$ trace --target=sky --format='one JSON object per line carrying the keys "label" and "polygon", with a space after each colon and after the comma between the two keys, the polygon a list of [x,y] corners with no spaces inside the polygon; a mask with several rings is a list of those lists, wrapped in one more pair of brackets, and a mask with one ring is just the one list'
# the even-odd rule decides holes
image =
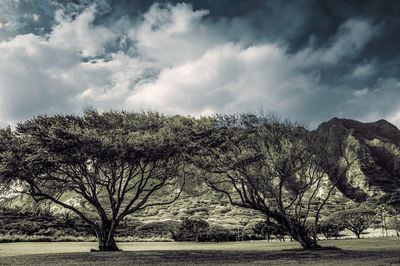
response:
{"label": "sky", "polygon": [[181,1],[111,0],[0,0],[0,126],[12,125],[40,114],[81,113],[84,109],[141,111],[150,110],[166,113],[198,116],[216,113],[255,112],[260,109],[313,126],[335,117],[350,118],[367,122],[385,119],[400,127],[400,1],[304,0],[288,1],[264,0],[203,0]]}

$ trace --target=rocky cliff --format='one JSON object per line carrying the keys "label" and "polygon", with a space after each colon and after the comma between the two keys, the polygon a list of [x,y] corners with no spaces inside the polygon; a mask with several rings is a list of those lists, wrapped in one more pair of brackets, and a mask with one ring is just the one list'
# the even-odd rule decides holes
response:
{"label": "rocky cliff", "polygon": [[348,197],[357,201],[362,201],[373,198],[378,199],[399,193],[400,189],[400,131],[397,127],[385,120],[381,120],[370,123],[364,123],[354,120],[333,118],[327,122],[322,123],[315,131],[318,135],[329,132],[343,142],[352,142],[355,149],[354,153],[356,160],[347,175],[345,180],[340,184],[339,189]]}

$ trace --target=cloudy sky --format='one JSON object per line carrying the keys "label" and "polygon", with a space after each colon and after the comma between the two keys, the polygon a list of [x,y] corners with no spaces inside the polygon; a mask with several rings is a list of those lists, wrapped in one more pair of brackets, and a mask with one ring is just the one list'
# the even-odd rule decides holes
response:
{"label": "cloudy sky", "polygon": [[384,118],[400,127],[400,1],[302,0],[291,1],[237,0],[150,1],[138,0],[0,0],[0,127],[44,113],[78,113],[91,106],[101,110],[154,110],[172,114],[178,113],[195,115],[263,110],[275,112],[282,116],[301,121],[314,126],[335,116],[370,121]]}

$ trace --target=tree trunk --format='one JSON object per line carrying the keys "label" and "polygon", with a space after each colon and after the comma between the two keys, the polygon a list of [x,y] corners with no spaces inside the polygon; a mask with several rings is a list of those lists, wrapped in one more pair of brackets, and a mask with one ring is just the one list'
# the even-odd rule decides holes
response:
{"label": "tree trunk", "polygon": [[116,225],[108,221],[102,224],[102,226],[96,229],[96,234],[98,239],[99,247],[99,251],[120,251],[120,250],[117,245],[114,238],[115,234]]}
{"label": "tree trunk", "polygon": [[292,239],[300,243],[303,248],[306,249],[314,249],[322,247],[318,244],[318,243],[316,239],[313,238],[311,233],[300,223],[291,218],[279,213],[273,213],[275,214],[273,218],[280,224],[281,224]]}
{"label": "tree trunk", "polygon": [[295,241],[299,242],[304,249],[314,249],[322,247],[317,243],[317,241],[301,228],[297,229],[294,232],[290,233],[290,234]]}

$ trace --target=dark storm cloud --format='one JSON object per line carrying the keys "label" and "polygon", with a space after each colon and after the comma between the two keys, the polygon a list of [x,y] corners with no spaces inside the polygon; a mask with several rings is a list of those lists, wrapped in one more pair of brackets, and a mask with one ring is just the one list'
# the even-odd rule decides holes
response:
{"label": "dark storm cloud", "polygon": [[[94,3],[98,6],[99,13],[95,22],[100,24],[118,20],[125,16],[135,19],[139,17],[149,9],[155,2],[162,3],[170,3],[174,4],[184,2],[191,4],[194,10],[203,9],[210,11],[206,19],[211,20],[238,20],[249,25],[248,29],[253,34],[254,42],[265,39],[273,41],[280,41],[289,47],[294,52],[312,42],[317,46],[323,46],[327,44],[332,36],[343,23],[352,18],[370,19],[374,24],[382,24],[384,28],[379,37],[369,44],[360,56],[378,58],[382,60],[391,60],[398,51],[400,44],[400,38],[397,34],[400,30],[400,0],[385,1],[367,0],[368,1],[330,0],[323,1],[315,0],[290,0],[284,1],[268,0],[264,1],[258,0],[239,1],[235,0],[194,0],[190,1],[168,0],[151,1],[135,0],[75,0],[71,1],[55,0],[51,1],[47,0],[32,1],[28,0],[4,0],[10,2],[9,6],[15,7],[15,11],[18,17],[18,33],[23,34],[32,32],[37,33],[49,32],[54,22],[54,12],[59,8],[64,8],[67,13],[78,14]],[[33,13],[41,17],[36,21],[32,20]]]}
{"label": "dark storm cloud", "polygon": [[[324,45],[344,22],[352,18],[362,18],[369,19],[377,23],[385,23],[385,29],[380,39],[370,45],[369,52],[390,57],[400,44],[400,38],[395,38],[400,28],[400,2],[395,0],[389,1],[381,1],[371,0],[367,1],[329,0],[324,1],[316,0],[293,0],[281,1],[271,0],[267,1],[253,0],[240,1],[234,0],[207,0],[175,1],[162,0],[158,3],[178,3],[185,2],[193,5],[193,10],[205,9],[210,11],[208,18],[213,19],[225,18],[230,20],[237,19],[245,21],[249,24],[256,37],[263,39],[267,38],[284,41],[294,49],[308,44],[311,36],[316,45]],[[108,1],[112,11],[104,14],[101,18],[108,18],[117,19],[121,16],[126,15],[135,17],[147,11],[154,2],[152,1],[128,0]],[[87,7],[91,1],[82,1],[80,7]],[[81,3],[77,0],[76,3]]]}
{"label": "dark storm cloud", "polygon": [[[364,120],[385,118],[400,125],[400,106],[396,100],[400,95],[399,67],[400,27],[400,1],[299,0],[277,1],[249,0],[245,1],[229,0],[158,1],[128,0],[76,0],[72,1],[54,0],[5,0],[0,9],[0,61],[0,94],[1,98],[0,123],[4,124],[29,117],[40,112],[79,111],[87,105],[96,106],[101,109],[114,108],[151,108],[167,112],[202,114],[215,112],[248,111],[259,107],[314,124],[334,116],[344,116]],[[29,95],[31,102],[17,96],[16,92]],[[32,66],[31,72],[26,66]],[[25,76],[19,79],[15,75]]]}
{"label": "dark storm cloud", "polygon": [[[400,2],[396,0],[386,1],[367,0],[363,1],[349,0],[288,0],[284,1],[268,0],[264,1],[256,0],[239,1],[235,0],[188,0],[164,0],[154,1],[132,0],[78,0],[70,1],[56,0],[50,5],[46,6],[43,1],[34,2],[25,0],[18,6],[19,12],[30,13],[36,13],[45,16],[42,23],[36,26],[42,26],[47,30],[51,28],[45,24],[46,20],[50,25],[53,21],[51,12],[62,6],[70,12],[80,12],[95,2],[98,6],[101,14],[95,19],[99,24],[117,20],[124,16],[135,18],[146,12],[154,3],[170,3],[174,4],[185,2],[192,5],[194,10],[205,9],[210,11],[208,19],[242,20],[249,24],[256,37],[262,39],[281,40],[295,50],[310,43],[310,36],[317,46],[326,44],[330,38],[344,22],[352,18],[361,18],[370,19],[376,23],[382,23],[386,26],[381,38],[370,44],[367,53],[377,56],[391,57],[400,43],[400,38],[396,38],[400,29]],[[27,28],[23,28],[25,32],[33,28],[25,22]]]}

